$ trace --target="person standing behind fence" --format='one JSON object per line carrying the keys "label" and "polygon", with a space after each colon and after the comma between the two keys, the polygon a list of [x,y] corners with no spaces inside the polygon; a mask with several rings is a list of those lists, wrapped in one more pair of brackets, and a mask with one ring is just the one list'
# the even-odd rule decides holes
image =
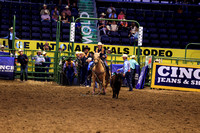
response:
{"label": "person standing behind fence", "polygon": [[21,71],[20,75],[20,79],[23,83],[23,75],[25,71],[25,81],[29,80],[28,79],[28,64],[27,66],[28,62],[28,58],[26,54],[23,54],[23,52],[20,48],[18,52],[19,52],[19,55],[17,59],[18,63],[22,64],[21,65]]}
{"label": "person standing behind fence", "polygon": [[[43,72],[45,72],[44,77],[43,75],[44,78],[47,77],[47,81],[51,81],[49,79],[49,69],[51,60],[50,57],[46,56],[47,52],[43,51],[43,56],[45,60],[46,61],[42,63],[43,67],[46,67],[44,68],[43,68]],[[45,79],[44,80],[45,82]]]}
{"label": "person standing behind fence", "polygon": [[131,77],[130,66],[130,62],[127,60],[128,56],[127,54],[123,54],[122,59],[123,57],[124,62],[123,67],[117,70],[118,72],[122,70],[123,72],[123,77],[125,77],[126,78],[129,89],[129,91],[132,91],[133,88],[132,83]]}
{"label": "person standing behind fence", "polygon": [[139,65],[135,59],[135,55],[133,55],[129,58],[132,58],[129,60],[130,64],[131,74],[131,78],[132,80],[131,79],[133,87],[135,87],[135,73],[136,65]]}
{"label": "person standing behind fence", "polygon": [[76,72],[75,63],[70,59],[72,58],[68,58],[64,65],[63,70],[66,75],[65,75],[67,78],[68,85],[73,85],[73,81],[76,74],[77,76],[77,70]]}
{"label": "person standing behind fence", "polygon": [[[9,49],[13,49],[12,43],[13,37],[13,27],[11,27],[10,29],[9,27],[10,33],[8,34],[9,35],[3,38],[8,39],[8,41]],[[16,32],[15,34],[15,39],[19,39],[20,38],[16,37]],[[13,50],[10,50],[10,54],[11,52]]]}
{"label": "person standing behind fence", "polygon": [[4,45],[0,45],[1,49],[0,53],[1,52],[5,52],[4,49]]}
{"label": "person standing behind fence", "polygon": [[35,73],[36,71],[35,76],[36,77],[35,80],[37,80],[41,81],[41,79],[40,79],[42,76],[41,72],[43,72],[42,67],[42,63],[46,61],[45,60],[43,56],[42,57],[41,52],[43,51],[39,50],[37,51],[37,55],[33,57],[32,56],[32,60],[35,60]]}

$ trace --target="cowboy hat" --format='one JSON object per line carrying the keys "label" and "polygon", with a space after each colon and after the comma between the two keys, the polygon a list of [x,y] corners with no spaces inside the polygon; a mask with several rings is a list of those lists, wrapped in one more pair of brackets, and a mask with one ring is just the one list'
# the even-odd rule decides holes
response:
{"label": "cowboy hat", "polygon": [[131,59],[136,57],[134,56],[136,55],[134,55],[130,56]]}
{"label": "cowboy hat", "polygon": [[13,30],[13,27],[10,27],[9,30]]}
{"label": "cowboy hat", "polygon": [[42,52],[40,49],[36,52]]}
{"label": "cowboy hat", "polygon": [[91,61],[93,59],[90,57],[85,61]]}
{"label": "cowboy hat", "polygon": [[45,4],[43,4],[43,7],[48,6]]}
{"label": "cowboy hat", "polygon": [[105,45],[100,42],[98,42],[98,45]]}
{"label": "cowboy hat", "polygon": [[42,55],[43,54],[44,55],[48,53],[44,51],[43,51]]}
{"label": "cowboy hat", "polygon": [[103,13],[101,13],[102,16],[106,16],[105,15],[104,11]]}
{"label": "cowboy hat", "polygon": [[76,51],[75,54],[80,54],[80,52],[78,51]]}
{"label": "cowboy hat", "polygon": [[123,54],[122,57],[128,57],[128,55],[127,54]]}
{"label": "cowboy hat", "polygon": [[159,62],[160,60],[159,59],[155,59],[154,63],[155,62]]}
{"label": "cowboy hat", "polygon": [[68,4],[65,8],[69,8]]}
{"label": "cowboy hat", "polygon": [[18,51],[19,54],[19,52],[23,52],[22,48],[21,50],[20,48]]}
{"label": "cowboy hat", "polygon": [[79,54],[84,54],[84,52],[80,51]]}
{"label": "cowboy hat", "polygon": [[86,49],[90,50],[90,49],[87,45],[85,48],[84,46],[84,51]]}

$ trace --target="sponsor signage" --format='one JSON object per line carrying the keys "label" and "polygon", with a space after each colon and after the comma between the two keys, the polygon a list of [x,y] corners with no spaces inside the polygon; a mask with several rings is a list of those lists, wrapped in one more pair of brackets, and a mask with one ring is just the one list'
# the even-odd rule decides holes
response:
{"label": "sponsor signage", "polygon": [[9,79],[13,79],[14,77],[14,57],[0,57],[0,78]]}
{"label": "sponsor signage", "polygon": [[[152,56],[171,57],[185,57],[185,49],[177,49],[159,48],[145,47],[141,47],[139,53],[140,55],[147,56]],[[46,41],[42,41],[30,40],[15,40],[15,48],[17,49],[36,50],[41,49],[43,48]],[[109,45],[104,45],[104,49],[111,49],[112,53],[115,54],[124,54],[133,55],[134,47],[132,46],[127,46]],[[95,51],[97,47],[97,44],[89,44],[79,43],[75,43],[74,46],[74,51],[83,51],[84,47],[88,46],[90,49],[90,51]],[[200,57],[200,53],[199,50],[188,50],[187,53],[187,58],[198,58]],[[59,47],[61,48],[66,52],[72,49],[68,42],[59,42]],[[47,41],[49,43],[50,49],[50,51],[55,51],[56,49],[56,42],[51,41]],[[8,46],[8,40],[6,39],[0,39],[0,43],[3,44],[5,45],[3,46]],[[138,50],[136,47],[135,52],[137,56],[138,54]],[[122,59],[121,57],[120,59]]]}
{"label": "sponsor signage", "polygon": [[170,89],[188,91],[200,91],[200,66],[194,65],[195,66],[181,65],[175,65],[158,63],[154,63],[153,65],[152,80],[151,84],[151,88],[155,88]]}

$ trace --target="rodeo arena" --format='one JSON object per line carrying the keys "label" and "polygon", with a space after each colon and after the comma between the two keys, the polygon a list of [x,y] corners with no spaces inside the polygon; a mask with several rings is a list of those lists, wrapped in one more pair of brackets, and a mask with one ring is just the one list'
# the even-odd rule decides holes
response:
{"label": "rodeo arena", "polygon": [[0,133],[69,133],[73,132],[92,133],[102,133],[106,132],[119,133],[169,133],[173,132],[190,133],[200,133],[200,0],[0,0]]}

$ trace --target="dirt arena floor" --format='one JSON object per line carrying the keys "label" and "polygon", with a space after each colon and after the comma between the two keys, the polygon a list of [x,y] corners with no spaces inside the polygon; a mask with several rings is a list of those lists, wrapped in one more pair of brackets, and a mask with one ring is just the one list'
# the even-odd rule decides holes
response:
{"label": "dirt arena floor", "polygon": [[72,87],[60,86],[54,83],[45,83],[30,81],[23,83],[17,81],[11,82],[13,81],[0,80],[0,133],[26,133],[30,132],[33,133],[44,132],[49,133],[54,132],[58,133],[75,132],[100,133],[104,132],[123,133],[142,132],[149,133],[153,132],[157,133],[170,132],[181,132],[185,133],[192,132],[200,132],[200,93],[194,92],[186,92],[162,90],[151,90],[147,88],[142,90],[135,90],[132,92],[127,91],[129,88],[122,88],[118,99],[111,99],[112,95],[111,88],[109,87],[106,95],[91,95],[91,88],[77,87]]}

